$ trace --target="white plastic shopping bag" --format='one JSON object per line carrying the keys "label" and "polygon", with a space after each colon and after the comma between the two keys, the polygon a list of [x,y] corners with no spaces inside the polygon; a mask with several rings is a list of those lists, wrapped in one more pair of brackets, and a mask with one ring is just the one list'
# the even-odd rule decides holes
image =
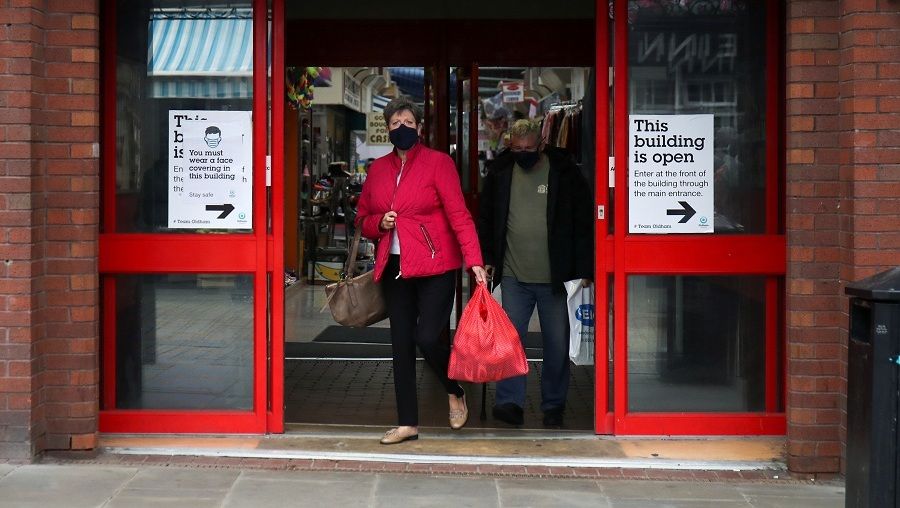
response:
{"label": "white plastic shopping bag", "polygon": [[592,283],[588,286],[584,287],[581,279],[564,282],[567,295],[568,318],[570,327],[569,356],[574,365],[594,365],[595,329],[594,287]]}

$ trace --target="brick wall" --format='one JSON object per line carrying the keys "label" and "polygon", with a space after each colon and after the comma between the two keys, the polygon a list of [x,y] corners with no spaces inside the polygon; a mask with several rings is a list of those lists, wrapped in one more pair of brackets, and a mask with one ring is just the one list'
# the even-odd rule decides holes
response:
{"label": "brick wall", "polygon": [[847,349],[847,299],[842,295],[845,284],[900,263],[900,135],[897,122],[900,100],[900,0],[791,0],[787,5],[786,102],[788,271],[787,276],[787,352],[788,464],[793,472],[826,473],[842,471],[846,437]]}
{"label": "brick wall", "polygon": [[99,23],[97,1],[0,1],[0,136],[0,459],[27,459],[45,449],[82,449],[95,447],[98,404],[98,309],[97,244],[99,209]]}

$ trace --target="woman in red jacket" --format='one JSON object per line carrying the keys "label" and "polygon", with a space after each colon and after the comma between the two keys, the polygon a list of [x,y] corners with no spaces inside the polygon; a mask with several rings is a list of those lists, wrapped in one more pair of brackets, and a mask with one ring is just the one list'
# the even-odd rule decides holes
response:
{"label": "woman in red jacket", "polygon": [[472,270],[478,283],[485,283],[486,276],[473,220],[464,203],[457,170],[451,158],[446,154],[423,146],[419,141],[422,126],[420,109],[408,99],[399,98],[391,101],[384,109],[390,140],[396,149],[371,163],[358,205],[357,222],[364,236],[376,241],[375,280],[381,282],[388,307],[392,340],[394,382],[398,413],[398,427],[388,430],[381,440],[381,444],[393,444],[418,438],[418,417],[416,387],[416,345],[444,385],[449,397],[449,422],[452,429],[460,429],[468,418],[464,391],[457,382],[447,378],[450,347],[442,332],[450,317],[455,291],[455,272],[463,263]]}

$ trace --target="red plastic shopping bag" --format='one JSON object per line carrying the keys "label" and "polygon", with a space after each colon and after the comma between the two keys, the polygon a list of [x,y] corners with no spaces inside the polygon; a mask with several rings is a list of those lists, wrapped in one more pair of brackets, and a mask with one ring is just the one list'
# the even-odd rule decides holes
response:
{"label": "red plastic shopping bag", "polygon": [[518,334],[502,307],[492,297],[484,284],[479,284],[463,312],[456,332],[450,357],[448,375],[450,379],[480,383],[495,381],[528,373],[528,366],[522,344]]}

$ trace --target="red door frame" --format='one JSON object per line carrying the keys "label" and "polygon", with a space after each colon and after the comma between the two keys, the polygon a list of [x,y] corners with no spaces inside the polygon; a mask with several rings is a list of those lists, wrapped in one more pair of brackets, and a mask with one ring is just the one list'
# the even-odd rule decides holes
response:
{"label": "red door frame", "polygon": [[[269,394],[267,374],[267,277],[275,266],[274,258],[267,255],[267,249],[271,248],[271,235],[267,235],[266,160],[268,121],[267,110],[267,51],[268,29],[266,0],[253,0],[253,119],[253,213],[253,233],[212,235],[192,234],[121,234],[116,232],[116,26],[115,1],[108,0],[103,3],[103,119],[102,135],[103,229],[99,241],[99,272],[103,281],[102,380],[103,395],[99,426],[100,432],[175,433],[263,433],[267,431],[267,421],[279,417],[276,413],[267,419],[267,402],[279,392]],[[115,296],[117,275],[195,273],[250,274],[254,275],[253,304],[253,403],[250,411],[206,410],[128,410],[115,408],[116,368],[116,331]],[[274,285],[281,288],[281,277],[270,277]],[[268,430],[277,431],[281,427],[275,426]],[[272,355],[282,354],[273,348]]]}
{"label": "red door frame", "polygon": [[284,182],[284,137],[285,101],[280,99],[285,97],[285,0],[274,0],[273,5],[272,79],[271,100],[272,109],[271,128],[271,198],[272,230],[267,242],[269,255],[271,259],[270,302],[271,302],[269,350],[269,390],[267,414],[267,432],[272,433],[284,433],[284,341],[285,337],[284,294],[283,277],[285,265],[284,256],[284,207],[285,203]]}
{"label": "red door frame", "polygon": [[[613,433],[620,435],[660,434],[677,435],[717,434],[722,435],[780,435],[786,432],[786,416],[779,406],[779,376],[779,355],[783,355],[778,339],[783,332],[782,320],[783,296],[779,289],[786,270],[786,246],[782,226],[782,136],[781,7],[776,0],[766,0],[767,16],[766,89],[766,234],[747,235],[627,235],[628,202],[627,187],[628,157],[616,157],[614,234],[610,235],[605,221],[597,221],[597,272],[613,276],[614,292],[614,382]],[[765,332],[765,411],[759,413],[629,413],[627,407],[628,396],[627,373],[627,276],[636,274],[689,275],[766,275]],[[628,154],[628,0],[614,0],[615,57],[614,62],[614,142],[616,154]],[[605,161],[607,147],[604,115],[598,114],[597,128],[598,168],[597,203],[605,204],[605,188],[601,193],[600,161]],[[606,360],[608,326],[605,312],[598,312],[596,349],[598,362]],[[607,387],[598,372],[597,393],[597,432],[609,431],[608,418],[601,418],[599,408],[605,407]],[[606,277],[597,277],[597,309],[608,309]],[[608,99],[601,91],[598,79],[597,104],[608,104]],[[597,34],[601,38],[605,24],[598,16]],[[597,66],[601,68],[603,56],[597,53]]]}
{"label": "red door frame", "polygon": [[[272,120],[254,122],[254,193],[254,233],[250,235],[160,235],[115,233],[115,116],[116,110],[115,1],[104,1],[103,72],[103,163],[104,232],[100,236],[100,272],[103,279],[103,408],[100,415],[101,432],[213,432],[246,433],[283,432],[284,295],[282,289],[284,218],[283,214],[284,142],[278,135],[284,126],[284,103],[273,99],[270,119],[267,115],[266,43],[268,29],[265,0],[253,0],[254,79],[253,117]],[[609,309],[609,277],[614,283],[614,407],[609,406],[608,345],[609,330],[605,310],[598,313],[596,340],[595,432],[605,434],[784,434],[785,418],[778,401],[784,397],[775,390],[782,375],[777,364],[783,354],[777,338],[782,332],[783,298],[779,279],[784,277],[786,261],[782,214],[783,188],[782,182],[781,9],[775,0],[767,0],[768,24],[767,70],[777,79],[767,79],[767,155],[766,234],[718,237],[627,235],[627,158],[620,158],[615,176],[615,234],[608,233],[609,199],[606,185],[609,123],[609,93],[602,70],[609,68],[607,0],[598,0],[593,47],[605,49],[595,52],[596,85],[596,204],[606,212],[596,220],[596,265],[597,309]],[[627,354],[626,277],[630,274],[757,274],[766,276],[766,413],[710,413],[627,413]],[[254,402],[252,411],[136,411],[115,409],[115,360],[115,300],[115,275],[141,273],[254,273]],[[628,23],[615,22],[614,140],[616,153],[627,154]],[[286,58],[284,0],[274,0],[271,97],[283,97]],[[267,232],[267,193],[264,170],[269,126],[272,134],[272,230]],[[614,0],[615,19],[627,20],[627,0]],[[271,290],[267,308],[267,275]]]}
{"label": "red door frame", "polygon": [[608,184],[608,162],[610,154],[609,138],[609,102],[608,69],[610,65],[609,51],[610,39],[610,25],[608,0],[597,0],[595,7],[595,123],[595,205],[597,209],[595,220],[595,310],[595,408],[594,429],[597,434],[613,434],[615,430],[613,412],[609,405],[609,367],[608,354],[609,348],[608,311],[610,303],[609,298],[609,272],[612,256],[612,239],[608,238],[609,193]]}

